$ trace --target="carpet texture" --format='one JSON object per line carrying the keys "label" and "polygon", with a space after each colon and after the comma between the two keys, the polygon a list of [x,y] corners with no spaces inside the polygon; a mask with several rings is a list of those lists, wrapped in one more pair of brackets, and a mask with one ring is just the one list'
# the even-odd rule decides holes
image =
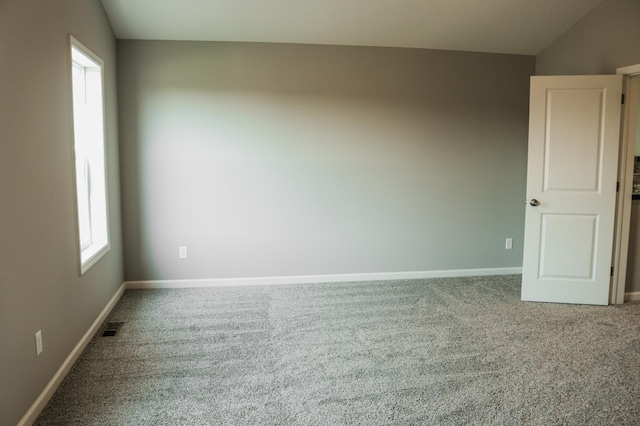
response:
{"label": "carpet texture", "polygon": [[521,276],[483,277],[280,286],[126,291],[107,321],[125,321],[117,337],[94,337],[35,424],[39,425],[499,425],[640,425],[640,304],[600,307],[519,302]]}

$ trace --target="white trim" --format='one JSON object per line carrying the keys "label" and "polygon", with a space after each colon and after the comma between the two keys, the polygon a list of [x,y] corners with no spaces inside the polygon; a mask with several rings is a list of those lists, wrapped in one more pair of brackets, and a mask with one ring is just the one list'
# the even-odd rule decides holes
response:
{"label": "white trim", "polygon": [[[107,236],[107,244],[101,248],[89,257],[87,258],[85,262],[80,261],[80,275],[82,275],[90,269],[94,265],[112,249],[109,242],[109,236]],[[107,230],[107,234],[109,234],[109,230]],[[82,252],[82,249],[79,250]]]}
{"label": "white trim", "polygon": [[628,301],[640,301],[640,292],[627,292],[629,293],[625,293],[624,298],[625,302]]}
{"label": "white trim", "polygon": [[76,345],[59,368],[50,381],[20,421],[17,426],[25,426],[33,424],[39,415],[51,398],[78,358],[121,297],[124,292],[126,287],[123,283],[98,316],[91,326]]}
{"label": "white trim", "polygon": [[618,180],[620,184],[619,192],[616,203],[616,225],[614,239],[614,247],[613,265],[616,271],[611,281],[610,298],[610,304],[623,304],[625,297],[626,272],[627,268],[632,197],[633,165],[635,150],[635,140],[634,136],[637,130],[636,115],[640,89],[640,64],[617,69],[617,73],[626,76],[623,88],[626,98],[622,113],[620,139],[620,152],[618,169]]}
{"label": "white trim", "polygon": [[631,75],[640,74],[640,64],[635,64],[637,65],[633,65],[619,68],[616,70],[616,74],[621,75],[627,75],[627,76]]}
{"label": "white trim", "polygon": [[[78,250],[77,256],[78,262],[78,270],[80,277],[84,274],[110,251],[111,230],[109,186],[107,140],[107,110],[105,84],[105,64],[101,57],[94,52],[72,35],[68,34],[69,87],[71,91],[69,100],[71,132],[73,139],[71,150],[73,167],[74,215],[76,226],[75,234]],[[73,80],[72,73],[74,61],[73,52],[74,48],[86,57],[88,61],[93,61],[96,67],[100,69],[101,104],[102,114],[102,160],[104,171],[104,196],[105,200],[104,211],[106,226],[106,232],[104,244],[100,244],[100,247],[83,260],[83,252],[90,251],[81,247],[80,240],[77,184],[76,165],[76,140],[74,119],[75,120],[73,101]]]}
{"label": "white trim", "polygon": [[421,271],[379,273],[338,274],[270,277],[224,278],[176,280],[165,280],[131,281],[125,282],[126,289],[160,289],[206,287],[260,286],[268,285],[301,284],[372,281],[455,277],[522,274],[522,267],[505,268],[472,269],[462,270]]}

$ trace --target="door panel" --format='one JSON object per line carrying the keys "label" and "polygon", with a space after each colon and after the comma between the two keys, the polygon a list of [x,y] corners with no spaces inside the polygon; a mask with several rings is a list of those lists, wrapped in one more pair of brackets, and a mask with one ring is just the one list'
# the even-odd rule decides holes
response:
{"label": "door panel", "polygon": [[522,300],[608,305],[615,208],[622,80],[621,76],[553,76],[549,77],[531,77],[529,145],[522,293]]}
{"label": "door panel", "polygon": [[604,100],[602,90],[577,90],[548,90],[547,95],[547,132],[545,140],[546,145],[544,154],[545,166],[545,190],[595,190],[599,187],[601,171],[599,160],[599,154],[602,150],[601,126]]}
{"label": "door panel", "polygon": [[543,214],[542,219],[540,268],[539,277],[547,279],[560,279],[593,280],[593,271],[595,251],[595,236],[597,235],[598,219],[596,215],[575,215]]}

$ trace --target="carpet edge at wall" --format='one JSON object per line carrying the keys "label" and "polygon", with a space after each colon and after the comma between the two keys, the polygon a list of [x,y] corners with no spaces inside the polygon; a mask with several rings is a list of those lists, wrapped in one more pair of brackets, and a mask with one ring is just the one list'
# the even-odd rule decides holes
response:
{"label": "carpet edge at wall", "polygon": [[522,274],[522,267],[507,267],[503,268],[492,268],[476,269],[429,271],[420,271],[373,273],[336,274],[266,277],[228,278],[204,279],[164,280],[125,281],[126,289],[158,289],[181,288],[211,287],[250,286],[273,285],[308,284],[335,282],[354,282],[417,279],[440,278],[475,276],[508,275]]}
{"label": "carpet edge at wall", "polygon": [[78,342],[40,394],[16,426],[28,426],[33,424],[47,404],[71,369],[74,364],[81,354],[108,316],[126,290],[126,286],[124,282],[119,287],[116,292],[112,297],[86,332]]}

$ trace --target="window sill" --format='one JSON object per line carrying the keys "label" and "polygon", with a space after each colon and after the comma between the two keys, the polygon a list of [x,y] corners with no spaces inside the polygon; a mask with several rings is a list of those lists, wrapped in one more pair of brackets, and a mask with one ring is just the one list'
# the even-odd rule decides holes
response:
{"label": "window sill", "polygon": [[95,264],[105,255],[110,251],[110,244],[107,244],[98,249],[91,247],[83,251],[81,255],[82,260],[80,270],[80,275],[82,275],[87,271]]}

